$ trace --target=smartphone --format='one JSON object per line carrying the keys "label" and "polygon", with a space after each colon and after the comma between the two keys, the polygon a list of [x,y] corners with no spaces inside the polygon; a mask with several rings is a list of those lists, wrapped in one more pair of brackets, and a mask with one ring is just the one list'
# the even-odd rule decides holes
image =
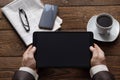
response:
{"label": "smartphone", "polygon": [[39,24],[39,28],[43,29],[47,29],[52,30],[53,29],[56,17],[57,16],[58,6],[54,5],[46,4],[45,5],[40,21]]}

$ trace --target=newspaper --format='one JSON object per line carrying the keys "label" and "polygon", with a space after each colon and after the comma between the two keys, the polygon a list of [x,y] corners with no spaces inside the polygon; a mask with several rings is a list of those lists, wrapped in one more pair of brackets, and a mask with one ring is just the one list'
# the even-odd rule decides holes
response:
{"label": "newspaper", "polygon": [[[62,19],[58,17],[56,18],[53,30],[49,30],[39,29],[38,25],[43,11],[44,6],[42,2],[39,0],[14,0],[14,1],[10,3],[4,7],[2,9],[3,12],[13,26],[14,28],[22,39],[27,46],[31,44],[33,41],[33,33],[36,31],[55,31],[60,28],[62,23]],[[24,9],[25,13],[26,12],[30,26],[30,32],[26,32],[25,29],[24,29],[19,17],[19,8],[22,9]]]}

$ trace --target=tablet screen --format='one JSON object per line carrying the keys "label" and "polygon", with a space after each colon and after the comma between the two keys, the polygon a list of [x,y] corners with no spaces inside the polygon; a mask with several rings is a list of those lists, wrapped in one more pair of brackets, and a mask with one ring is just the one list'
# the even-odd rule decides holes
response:
{"label": "tablet screen", "polygon": [[92,44],[93,46],[93,34],[90,32],[35,32],[33,36],[33,45],[37,47],[36,54],[35,52],[35,57],[37,65],[38,68],[43,67],[81,67],[85,68],[90,67],[91,52],[90,52],[89,48]]}

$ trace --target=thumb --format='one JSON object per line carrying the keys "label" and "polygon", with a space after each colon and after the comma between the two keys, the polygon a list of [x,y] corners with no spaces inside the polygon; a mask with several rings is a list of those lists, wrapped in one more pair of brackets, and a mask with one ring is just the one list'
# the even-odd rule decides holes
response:
{"label": "thumb", "polygon": [[36,47],[32,47],[30,51],[31,54],[34,54],[36,50]]}
{"label": "thumb", "polygon": [[90,51],[93,52],[94,52],[94,47],[92,46],[90,46]]}

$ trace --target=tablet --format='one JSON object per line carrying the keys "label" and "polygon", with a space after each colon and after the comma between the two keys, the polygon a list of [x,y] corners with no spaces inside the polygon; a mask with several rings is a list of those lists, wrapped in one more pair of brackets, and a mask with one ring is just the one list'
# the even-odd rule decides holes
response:
{"label": "tablet", "polygon": [[74,67],[89,68],[90,66],[91,53],[89,49],[90,46],[93,45],[93,33],[91,32],[35,32],[33,35],[33,45],[36,46],[37,50],[36,49],[35,57],[37,68],[54,67]]}

